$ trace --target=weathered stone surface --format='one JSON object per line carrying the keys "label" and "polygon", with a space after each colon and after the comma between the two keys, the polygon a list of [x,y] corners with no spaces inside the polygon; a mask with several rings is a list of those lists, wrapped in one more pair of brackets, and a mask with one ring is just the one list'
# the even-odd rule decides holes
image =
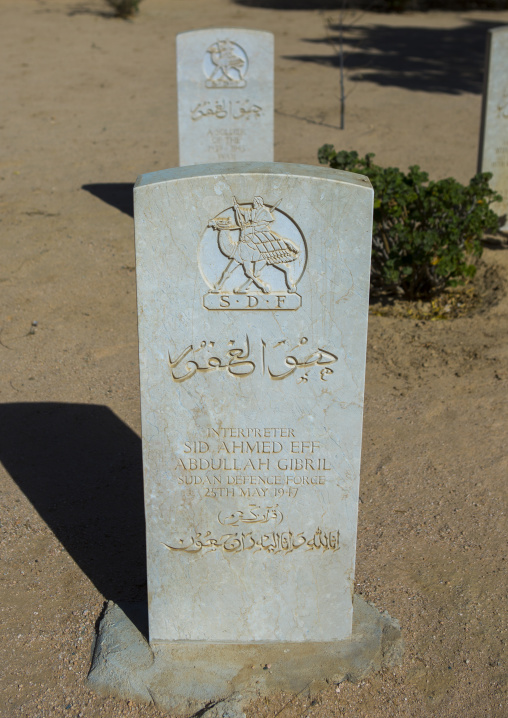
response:
{"label": "weathered stone surface", "polygon": [[267,32],[235,28],[213,28],[182,33],[177,36],[178,115],[180,166],[223,161],[273,161],[273,117],[274,113],[273,62],[273,34]]}
{"label": "weathered stone surface", "polygon": [[260,163],[234,163],[169,170],[139,177],[134,191],[140,351],[143,454],[146,508],[150,641],[155,646],[158,641],[336,641],[351,635],[368,302],[373,192],[367,178],[326,168]]}
{"label": "weathered stone surface", "polygon": [[503,198],[502,202],[493,204],[492,208],[502,217],[502,231],[508,231],[508,222],[507,218],[508,208],[508,26],[491,29],[488,32],[487,52],[483,104],[482,128],[480,142],[479,171],[493,173],[491,185]]}
{"label": "weathered stone surface", "polygon": [[100,625],[88,682],[101,694],[152,704],[177,716],[190,716],[210,706],[205,718],[242,718],[245,705],[259,695],[266,696],[279,692],[316,694],[330,683],[339,683],[344,680],[359,681],[371,672],[399,664],[402,658],[403,642],[399,624],[386,613],[382,613],[359,597],[354,597],[353,635],[344,641],[316,643],[246,644],[242,645],[197,643],[193,642],[161,643],[152,648],[119,606],[110,602]]}

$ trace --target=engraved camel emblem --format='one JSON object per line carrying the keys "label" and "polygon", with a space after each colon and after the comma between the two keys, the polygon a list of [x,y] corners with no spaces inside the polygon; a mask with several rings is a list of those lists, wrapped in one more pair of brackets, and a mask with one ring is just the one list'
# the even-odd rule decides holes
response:
{"label": "engraved camel emblem", "polygon": [[[207,50],[214,65],[214,69],[209,77],[209,81],[220,80],[224,78],[233,83],[243,80],[244,67],[245,63],[244,59],[235,52],[233,43],[228,40],[223,40],[212,44]],[[233,73],[237,73],[239,77],[235,77]],[[214,77],[220,71],[218,78]]]}
{"label": "engraved camel emblem", "polygon": [[[292,272],[292,263],[300,257],[300,250],[290,239],[283,237],[269,227],[275,219],[272,213],[281,200],[271,207],[266,206],[262,198],[256,196],[250,208],[240,207],[235,197],[234,200],[234,210],[236,225],[232,224],[230,217],[219,217],[209,221],[208,226],[218,231],[218,244],[221,251],[230,260],[218,281],[214,286],[215,291],[220,291],[224,284],[238,267],[242,267],[248,281],[234,289],[234,293],[245,293],[253,283],[265,293],[272,292],[270,285],[259,277],[265,267],[271,266],[284,273],[288,290],[291,294],[296,291],[296,281]],[[232,231],[240,231],[237,239],[232,235]]]}

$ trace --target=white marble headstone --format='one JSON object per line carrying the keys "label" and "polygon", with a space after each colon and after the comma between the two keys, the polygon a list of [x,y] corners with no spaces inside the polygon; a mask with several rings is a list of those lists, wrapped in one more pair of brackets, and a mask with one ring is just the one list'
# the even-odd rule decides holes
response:
{"label": "white marble headstone", "polygon": [[508,231],[508,221],[505,217],[508,213],[508,25],[489,30],[487,46],[486,71],[484,86],[482,128],[480,143],[479,171],[491,172],[493,176],[490,184],[503,198],[502,202],[493,204],[492,209],[505,218],[504,230]]}
{"label": "white marble headstone", "polygon": [[369,181],[360,175],[302,165],[260,163],[228,163],[166,170],[139,177],[134,190],[144,472],[147,534],[150,640],[229,642],[276,641],[330,641],[351,635],[367,326],[373,194]]}
{"label": "white marble headstone", "polygon": [[274,112],[273,63],[274,44],[272,33],[238,28],[216,28],[193,31],[180,34],[176,38],[177,55],[179,154],[181,166],[213,162],[246,161],[273,162],[273,116]]}

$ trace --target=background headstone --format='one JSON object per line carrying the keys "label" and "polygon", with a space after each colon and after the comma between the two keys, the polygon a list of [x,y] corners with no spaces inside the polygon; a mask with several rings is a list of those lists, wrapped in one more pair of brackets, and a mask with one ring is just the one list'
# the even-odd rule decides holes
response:
{"label": "background headstone", "polygon": [[482,124],[480,143],[479,171],[489,172],[493,175],[491,185],[503,198],[502,202],[493,204],[492,208],[504,219],[503,231],[508,231],[507,215],[508,211],[508,26],[488,30],[485,79],[484,84]]}
{"label": "background headstone", "polygon": [[351,635],[370,264],[373,192],[368,180],[358,175],[303,165],[249,163],[240,171],[237,164],[179,168],[140,176],[134,190],[144,472],[147,534],[150,641],[335,641]]}
{"label": "background headstone", "polygon": [[180,166],[227,161],[273,161],[273,115],[274,111],[273,88],[273,33],[235,28],[215,28],[188,32],[177,35],[177,54],[178,116]]}

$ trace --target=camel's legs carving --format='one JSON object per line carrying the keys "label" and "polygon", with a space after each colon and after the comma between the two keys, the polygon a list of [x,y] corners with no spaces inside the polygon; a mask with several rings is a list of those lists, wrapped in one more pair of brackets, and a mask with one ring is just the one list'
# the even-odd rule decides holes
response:
{"label": "camel's legs carving", "polygon": [[[235,293],[245,293],[248,288],[255,281],[249,274],[249,279],[233,291]],[[266,266],[266,261],[262,261],[261,266],[258,266],[257,271],[258,275]],[[254,263],[254,268],[256,271],[256,263]]]}
{"label": "camel's legs carving", "polygon": [[225,282],[240,265],[241,264],[235,263],[237,265],[230,270],[231,265],[238,260],[232,258],[227,265],[222,274],[219,280],[214,287],[216,290],[220,290]]}
{"label": "camel's legs carving", "polygon": [[296,286],[293,276],[292,269],[288,264],[282,265],[273,265],[285,274],[285,279],[286,283],[289,293],[294,293],[296,290]]}
{"label": "camel's legs carving", "polygon": [[[271,291],[271,287],[266,283],[262,281],[259,277],[257,277],[255,272],[256,266],[256,262],[244,262],[243,265],[244,271],[251,281],[255,283],[264,293],[268,293]],[[265,261],[263,266],[266,265]]]}

